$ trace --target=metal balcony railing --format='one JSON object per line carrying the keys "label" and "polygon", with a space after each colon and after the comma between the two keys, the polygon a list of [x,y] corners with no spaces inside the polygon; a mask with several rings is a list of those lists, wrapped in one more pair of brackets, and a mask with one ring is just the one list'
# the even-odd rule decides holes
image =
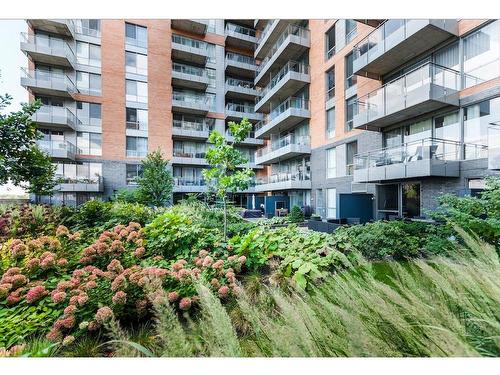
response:
{"label": "metal balcony railing", "polygon": [[296,136],[293,134],[289,134],[283,137],[279,137],[278,139],[271,139],[271,143],[267,146],[258,150],[257,151],[256,156],[261,157],[273,152],[291,145],[304,146],[310,146],[310,136]]}
{"label": "metal balcony railing", "polygon": [[292,108],[305,110],[309,110],[310,106],[310,101],[302,98],[293,97],[289,97],[270,112],[266,120],[261,121],[257,123],[255,129],[258,130],[265,126],[279,116],[289,109]]}
{"label": "metal balcony railing", "polygon": [[265,58],[261,62],[261,63],[257,68],[257,75],[266,67],[267,63],[271,60],[275,53],[279,50],[281,46],[290,35],[294,35],[304,39],[310,39],[310,32],[309,30],[296,25],[288,25],[284,32],[280,36],[268,53]]}
{"label": "metal balcony railing", "polygon": [[417,92],[427,85],[431,91],[432,85],[438,86],[442,88],[445,95],[458,91],[460,86],[460,74],[458,71],[432,63],[426,63],[389,82],[380,88],[360,98],[356,102],[356,109],[355,124],[367,123],[375,119],[404,109],[415,104],[415,98],[409,103],[406,98],[414,92]]}

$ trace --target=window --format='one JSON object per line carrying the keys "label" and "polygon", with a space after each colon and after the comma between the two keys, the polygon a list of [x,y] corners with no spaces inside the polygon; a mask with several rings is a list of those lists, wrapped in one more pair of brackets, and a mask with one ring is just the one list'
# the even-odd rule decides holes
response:
{"label": "window", "polygon": [[147,110],[132,108],[126,108],[126,129],[140,130],[147,131],[148,127],[148,112]]}
{"label": "window", "polygon": [[144,137],[138,137],[126,136],[126,157],[145,157],[147,154],[147,149],[148,138]]}
{"label": "window", "polygon": [[126,51],[125,54],[126,68],[126,72],[129,73],[144,75],[147,75],[148,71],[148,66],[147,55],[140,54]]}
{"label": "window", "polygon": [[327,138],[331,138],[335,137],[335,108],[332,108],[326,111],[326,128]]}
{"label": "window", "polygon": [[353,66],[354,56],[353,52],[350,52],[345,58],[345,70],[346,78],[345,89],[347,89],[353,86],[357,83],[357,76],[353,74]]}
{"label": "window", "polygon": [[346,174],[348,175],[352,175],[354,170],[354,157],[357,153],[357,141],[355,141],[346,144]]}
{"label": "window", "polygon": [[357,96],[353,96],[353,97],[347,100],[346,103],[346,131],[351,131],[353,128],[353,123],[354,117],[357,113]]}
{"label": "window", "polygon": [[337,218],[337,211],[336,206],[337,208],[336,193],[336,189],[334,188],[328,188],[330,189],[326,189],[327,193],[327,218]]}
{"label": "window", "polygon": [[463,52],[464,86],[469,87],[484,81],[492,79],[500,76],[500,22],[498,20],[485,26],[463,39]]}
{"label": "window", "polygon": [[82,19],[80,20],[75,20],[76,30],[77,34],[78,33],[95,37],[100,37],[100,20],[98,19]]}
{"label": "window", "polygon": [[[500,97],[498,97],[493,99],[484,101],[464,108],[464,132],[465,154],[465,159],[473,159],[487,157],[489,152],[485,148],[488,144],[488,128],[490,127],[490,123],[497,121],[500,117]],[[489,140],[492,144],[493,139]],[[491,149],[490,151],[491,155],[493,153]]]}
{"label": "window", "polygon": [[88,65],[90,66],[101,67],[101,47],[98,45],[77,41],[76,44],[77,56],[77,60],[78,64]]}
{"label": "window", "polygon": [[173,157],[198,158],[205,158],[205,154],[207,146],[207,144],[203,142],[179,141],[174,141],[173,148]]}
{"label": "window", "polygon": [[356,35],[356,31],[357,25],[356,21],[352,19],[347,19],[346,22],[345,26],[346,28],[346,44],[348,44],[354,39]]}
{"label": "window", "polygon": [[125,23],[125,29],[126,43],[132,45],[147,48],[147,28],[142,26],[136,25],[129,23]]}
{"label": "window", "polygon": [[78,149],[78,154],[90,155],[94,155],[98,156],[102,155],[102,148],[101,133],[77,132],[77,143],[76,145]]}
{"label": "window", "polygon": [[326,36],[326,60],[330,59],[335,53],[336,38],[335,33],[335,25],[334,25],[327,31]]}
{"label": "window", "polygon": [[137,185],[136,178],[142,176],[142,165],[140,164],[126,164],[126,184],[129,185]]}
{"label": "window", "polygon": [[327,155],[326,156],[326,168],[327,166],[326,177],[329,178],[333,178],[337,177],[336,164],[336,148],[331,148],[326,150]]}
{"label": "window", "polygon": [[460,138],[460,124],[458,111],[444,115],[438,116],[434,118],[434,137],[441,140],[446,140],[451,142],[436,142],[437,149],[434,151],[434,155],[445,160],[459,160],[460,156],[460,148],[459,144]]}
{"label": "window", "polygon": [[76,114],[78,121],[78,123],[83,125],[98,126],[100,127],[102,122],[101,119],[101,104],[97,103],[77,102],[76,105]]}
{"label": "window", "polygon": [[77,88],[81,93],[89,95],[101,95],[101,75],[97,74],[90,73],[77,71],[76,73],[77,83]]}
{"label": "window", "polygon": [[208,86],[212,88],[216,88],[216,70],[214,69],[207,68],[206,71],[209,81],[209,82]]}
{"label": "window", "polygon": [[135,81],[131,80],[126,80],[126,100],[134,102],[147,103],[148,101],[148,86],[146,82]]}
{"label": "window", "polygon": [[331,99],[335,97],[335,70],[333,66],[326,74],[327,91],[326,96],[327,100]]}

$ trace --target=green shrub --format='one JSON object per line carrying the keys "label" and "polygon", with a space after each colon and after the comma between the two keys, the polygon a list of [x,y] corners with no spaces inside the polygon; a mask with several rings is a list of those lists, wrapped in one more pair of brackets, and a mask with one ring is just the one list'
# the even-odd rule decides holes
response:
{"label": "green shrub", "polygon": [[92,199],[79,206],[77,217],[80,226],[87,227],[100,226],[107,222],[111,218],[110,214],[110,210],[112,203],[108,202],[104,202],[100,200],[96,199]]}
{"label": "green shrub", "polygon": [[114,202],[111,206],[110,204],[109,219],[106,226],[110,227],[119,224],[123,224],[125,225],[132,221],[133,222],[137,222],[143,225],[147,224],[153,219],[154,215],[154,210],[144,205],[137,203]]}
{"label": "green shrub", "polygon": [[137,189],[121,188],[115,193],[112,199],[112,200],[116,202],[129,203],[138,203],[139,201],[137,194]]}
{"label": "green shrub", "polygon": [[288,218],[291,223],[300,223],[304,221],[304,214],[302,210],[299,206],[295,205],[292,208],[292,209]]}

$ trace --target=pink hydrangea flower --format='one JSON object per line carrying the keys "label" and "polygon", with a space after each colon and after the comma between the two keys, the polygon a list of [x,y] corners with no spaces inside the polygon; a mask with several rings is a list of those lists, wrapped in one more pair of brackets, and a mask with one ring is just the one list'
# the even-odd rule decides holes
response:
{"label": "pink hydrangea flower", "polygon": [[14,287],[18,287],[27,284],[29,280],[28,279],[27,277],[21,274],[17,274],[12,276],[11,282],[13,286]]}
{"label": "pink hydrangea flower", "polygon": [[212,266],[212,268],[216,269],[220,269],[224,266],[224,262],[221,258],[220,260],[217,260]]}
{"label": "pink hydrangea flower", "polygon": [[40,285],[34,287],[30,289],[26,295],[26,302],[31,303],[33,303],[39,300],[48,294],[48,293],[44,286]]}
{"label": "pink hydrangea flower", "polygon": [[178,293],[175,291],[173,291],[168,293],[168,298],[169,302],[175,302],[179,297]]}
{"label": "pink hydrangea flower", "polygon": [[127,295],[126,293],[122,291],[117,291],[112,298],[113,303],[117,305],[124,305],[126,302]]}
{"label": "pink hydrangea flower", "polygon": [[108,307],[107,306],[99,308],[95,315],[95,319],[97,323],[103,324],[107,322],[112,319],[114,315],[112,310]]}
{"label": "pink hydrangea flower", "polygon": [[226,298],[228,296],[229,292],[229,287],[224,285],[225,286],[221,286],[218,291],[218,294],[220,298]]}
{"label": "pink hydrangea flower", "polygon": [[203,262],[202,266],[205,267],[209,267],[211,264],[212,266],[213,260],[210,256],[206,256],[203,261]]}
{"label": "pink hydrangea flower", "polygon": [[179,308],[182,310],[189,310],[191,306],[191,300],[189,297],[185,297],[181,299],[179,303]]}
{"label": "pink hydrangea flower", "polygon": [[54,303],[59,303],[65,300],[66,296],[67,296],[65,292],[59,291],[54,291],[52,294],[52,299]]}
{"label": "pink hydrangea flower", "polygon": [[48,339],[55,342],[60,341],[62,337],[62,333],[58,330],[54,328],[46,335],[47,339]]}
{"label": "pink hydrangea flower", "polygon": [[56,236],[58,237],[65,236],[69,236],[69,231],[67,227],[63,225],[59,225],[56,230]]}
{"label": "pink hydrangea flower", "polygon": [[246,258],[247,260],[246,256],[243,255],[238,258],[238,262],[242,265],[246,263]]}
{"label": "pink hydrangea flower", "polygon": [[89,297],[88,296],[86,293],[82,292],[77,297],[77,303],[79,306],[83,306],[87,302]]}
{"label": "pink hydrangea flower", "polygon": [[200,250],[198,254],[200,258],[204,258],[209,254],[207,250]]}
{"label": "pink hydrangea flower", "polygon": [[62,258],[57,261],[57,265],[60,267],[66,267],[68,264],[68,260],[64,258]]}
{"label": "pink hydrangea flower", "polygon": [[30,270],[34,270],[38,268],[40,265],[40,260],[37,258],[32,258],[26,263],[26,267]]}
{"label": "pink hydrangea flower", "polygon": [[143,247],[138,247],[134,252],[134,256],[138,257],[136,258],[141,258],[145,253],[145,248]]}
{"label": "pink hydrangea flower", "polygon": [[219,281],[215,278],[213,278],[210,283],[214,288],[218,289],[220,286],[220,285]]}
{"label": "pink hydrangea flower", "polygon": [[75,313],[77,309],[75,305],[71,305],[67,306],[64,310],[64,314],[67,315],[71,315]]}

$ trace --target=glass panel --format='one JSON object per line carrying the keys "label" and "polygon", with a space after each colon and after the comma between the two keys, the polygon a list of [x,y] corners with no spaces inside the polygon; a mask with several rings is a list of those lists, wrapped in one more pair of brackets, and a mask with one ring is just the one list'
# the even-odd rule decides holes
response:
{"label": "glass panel", "polygon": [[421,194],[420,184],[416,183],[402,183],[402,213],[403,217],[412,218],[420,216]]}

